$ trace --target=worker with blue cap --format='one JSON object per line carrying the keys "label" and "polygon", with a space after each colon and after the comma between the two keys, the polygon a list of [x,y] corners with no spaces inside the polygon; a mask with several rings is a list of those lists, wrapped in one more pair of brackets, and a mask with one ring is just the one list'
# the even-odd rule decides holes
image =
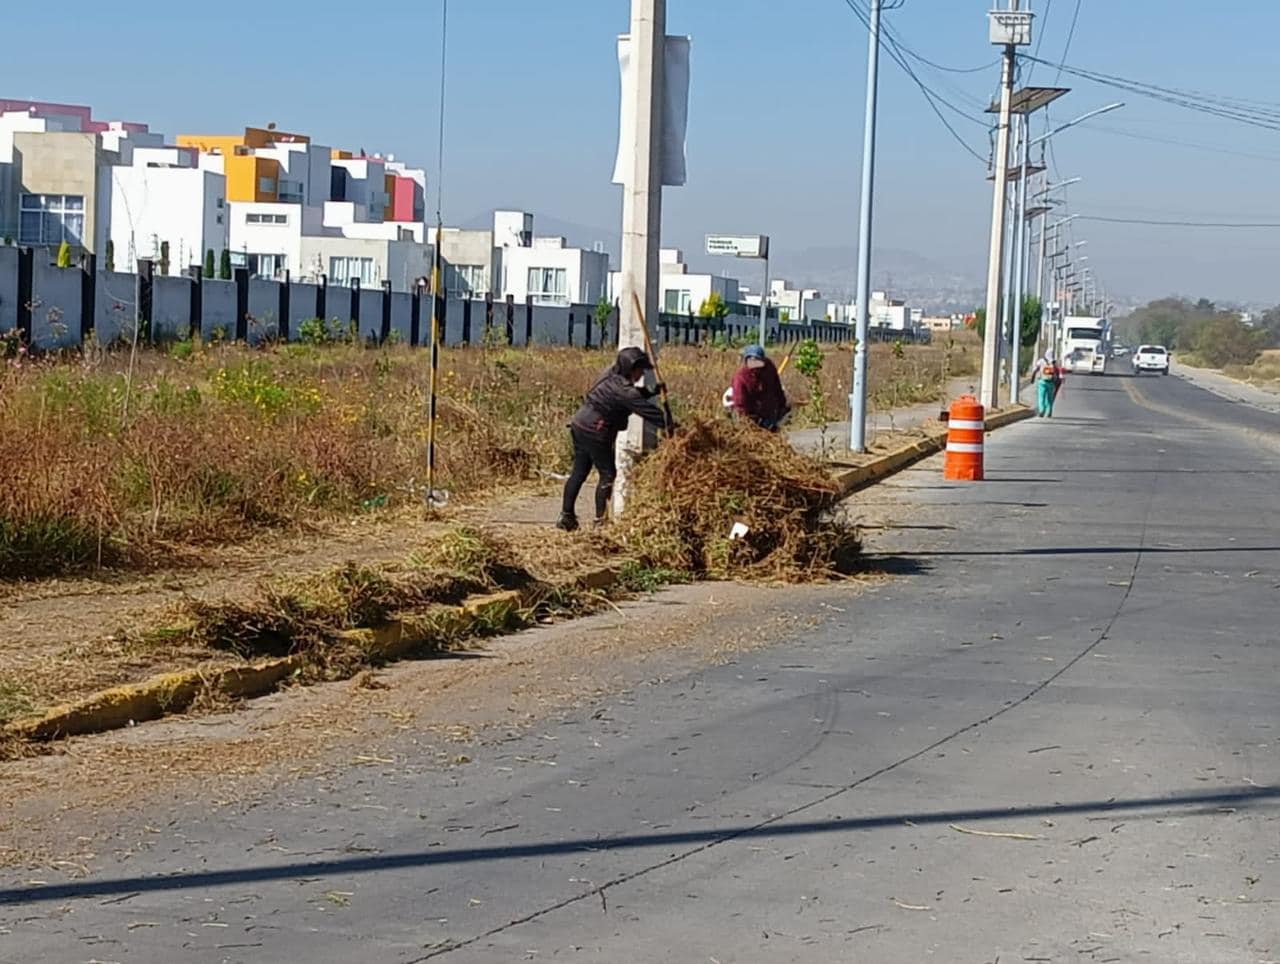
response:
{"label": "worker with blue cap", "polygon": [[742,364],[734,375],[731,391],[732,404],[735,414],[767,430],[776,432],[790,410],[777,368],[767,356],[763,347],[757,344],[746,346],[742,353]]}

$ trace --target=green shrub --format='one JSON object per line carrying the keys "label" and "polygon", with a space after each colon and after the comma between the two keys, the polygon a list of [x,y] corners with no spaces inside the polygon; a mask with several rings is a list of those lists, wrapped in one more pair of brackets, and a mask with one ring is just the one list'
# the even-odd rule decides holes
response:
{"label": "green shrub", "polygon": [[1266,338],[1265,331],[1254,329],[1235,317],[1220,316],[1204,323],[1195,334],[1193,350],[1197,357],[1211,367],[1220,368],[1230,365],[1250,365],[1261,356]]}

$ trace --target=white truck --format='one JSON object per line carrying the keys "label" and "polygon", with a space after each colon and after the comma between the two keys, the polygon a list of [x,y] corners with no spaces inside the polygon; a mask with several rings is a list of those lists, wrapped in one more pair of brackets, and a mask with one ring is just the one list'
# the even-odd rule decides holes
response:
{"label": "white truck", "polygon": [[1170,367],[1170,355],[1165,347],[1158,345],[1141,345],[1132,358],[1132,368],[1135,375],[1145,372],[1157,372],[1163,375],[1168,375]]}
{"label": "white truck", "polygon": [[1069,373],[1084,374],[1105,374],[1110,342],[1110,333],[1108,320],[1102,317],[1068,316],[1063,319],[1060,353],[1061,366]]}

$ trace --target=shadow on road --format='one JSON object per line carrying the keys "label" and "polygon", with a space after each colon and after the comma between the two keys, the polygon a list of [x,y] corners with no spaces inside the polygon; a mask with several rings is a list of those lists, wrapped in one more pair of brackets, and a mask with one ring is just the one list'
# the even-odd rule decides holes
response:
{"label": "shadow on road", "polygon": [[1078,814],[1127,813],[1149,810],[1151,819],[1164,818],[1173,810],[1180,815],[1218,815],[1223,808],[1240,809],[1271,804],[1280,797],[1280,786],[1262,786],[1213,793],[1187,792],[1170,796],[1007,807],[894,814],[790,823],[782,822],[698,830],[626,835],[612,838],[584,838],[515,845],[425,851],[243,868],[44,884],[0,890],[0,906],[91,897],[200,889],[238,884],[365,873],[521,859],[680,846],[703,848],[734,840],[778,839],[800,836],[863,831],[909,824],[916,826]]}
{"label": "shadow on road", "polygon": [[865,553],[853,559],[849,574],[870,575],[903,576],[921,575],[929,572],[933,568],[921,559],[922,553],[899,553],[889,554]]}

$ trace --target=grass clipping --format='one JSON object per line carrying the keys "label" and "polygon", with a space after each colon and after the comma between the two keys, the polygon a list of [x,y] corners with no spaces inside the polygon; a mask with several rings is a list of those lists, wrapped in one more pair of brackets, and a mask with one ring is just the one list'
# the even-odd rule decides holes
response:
{"label": "grass clipping", "polygon": [[796,582],[827,578],[849,571],[861,548],[856,528],[834,511],[841,495],[835,482],[820,463],[795,451],[783,436],[735,422],[694,419],[638,464],[629,486],[628,507],[619,530],[625,545],[647,564],[683,570],[701,577]]}
{"label": "grass clipping", "polygon": [[372,568],[351,563],[331,571],[301,578],[272,580],[262,584],[247,599],[214,601],[188,600],[182,604],[177,624],[150,634],[150,642],[161,644],[178,642],[214,651],[227,651],[246,659],[306,652],[323,662],[349,658],[332,644],[336,634],[347,629],[376,627],[406,613],[423,612],[436,605],[456,606],[472,595],[503,589],[528,589],[537,582],[515,557],[510,547],[493,533],[462,527],[448,531],[401,566]]}

